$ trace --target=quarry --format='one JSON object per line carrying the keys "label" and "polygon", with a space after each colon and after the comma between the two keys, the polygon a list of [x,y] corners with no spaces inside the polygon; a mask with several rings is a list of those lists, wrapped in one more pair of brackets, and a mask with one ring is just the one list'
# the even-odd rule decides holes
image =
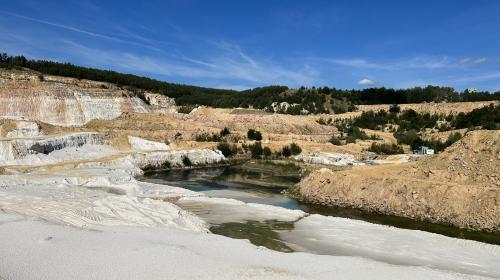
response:
{"label": "quarry", "polygon": [[[390,105],[359,105],[356,111],[338,114],[292,115],[273,113],[255,109],[198,107],[188,113],[179,113],[175,100],[164,95],[103,82],[41,74],[31,70],[0,70],[0,279],[69,279],[76,272],[83,279],[139,278],[160,279],[166,274],[176,278],[260,279],[331,279],[332,273],[344,279],[500,279],[500,247],[494,242],[487,243],[331,215],[316,214],[300,208],[279,206],[287,196],[275,191],[271,195],[248,191],[234,195],[229,187],[199,191],[183,187],[191,181],[179,181],[176,186],[139,179],[150,172],[202,170],[206,168],[239,166],[243,163],[255,161],[246,171],[275,171],[282,175],[290,170],[300,179],[285,191],[300,202],[316,205],[348,208],[383,215],[390,215],[496,235],[500,230],[500,130],[463,130],[463,137],[435,155],[417,155],[409,152],[391,155],[377,154],[366,150],[373,144],[395,144],[398,140],[388,131],[363,129],[371,137],[336,146],[330,142],[331,136],[341,134],[336,126],[321,124],[317,119],[350,120],[368,111],[389,111]],[[270,234],[291,250],[286,253],[253,244],[243,238],[233,238],[212,233],[213,225],[243,224],[248,222],[277,224]],[[401,110],[411,109],[421,113],[456,115],[491,106],[498,106],[498,101],[401,104]],[[200,141],[200,135],[220,135],[225,128],[230,132],[224,139],[236,149],[235,155],[225,156],[217,141]],[[251,159],[251,150],[257,141],[273,153],[267,158]],[[273,155],[294,143],[300,147],[300,153],[287,157]],[[237,177],[230,183],[256,183],[265,176],[260,175],[255,178]],[[455,131],[429,131],[426,136],[446,138]],[[263,140],[250,140],[246,134],[251,129],[261,131]],[[279,201],[275,203],[256,202],[258,198]],[[89,274],[86,267],[93,267],[95,275]]]}

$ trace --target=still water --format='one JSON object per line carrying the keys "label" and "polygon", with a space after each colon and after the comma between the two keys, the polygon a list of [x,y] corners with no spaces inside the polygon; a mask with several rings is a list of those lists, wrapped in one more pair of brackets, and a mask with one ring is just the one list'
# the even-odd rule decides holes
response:
{"label": "still water", "polygon": [[[465,230],[454,227],[409,219],[395,216],[372,213],[350,208],[320,206],[303,203],[284,194],[287,188],[292,186],[300,180],[299,174],[292,174],[285,172],[278,173],[264,170],[250,170],[237,166],[208,168],[186,170],[172,170],[147,173],[141,180],[149,182],[180,187],[205,194],[210,197],[229,198],[235,199],[245,202],[272,205],[292,209],[299,209],[311,214],[317,214],[361,220],[377,224],[389,225],[400,228],[419,230],[435,233],[457,238],[468,239],[494,244],[500,244],[500,234]],[[249,239],[252,243],[273,249],[287,252],[293,250],[284,243],[280,241],[276,232],[294,227],[292,222],[264,221],[266,222],[249,220],[244,222],[218,223],[212,221],[211,232],[237,238]],[[181,206],[201,216],[211,214],[203,206],[193,207]]]}

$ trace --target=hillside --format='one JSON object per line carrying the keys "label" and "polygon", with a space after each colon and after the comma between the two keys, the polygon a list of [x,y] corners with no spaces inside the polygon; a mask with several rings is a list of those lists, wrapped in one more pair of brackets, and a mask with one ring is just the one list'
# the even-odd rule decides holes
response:
{"label": "hillside", "polygon": [[497,231],[500,229],[500,178],[498,172],[500,168],[500,131],[475,131],[467,133],[465,137],[438,155],[405,164],[389,166],[362,166],[343,171],[333,172],[327,169],[322,169],[314,172],[299,183],[299,192],[304,200],[320,204],[347,206],[366,210],[455,225],[459,227]]}

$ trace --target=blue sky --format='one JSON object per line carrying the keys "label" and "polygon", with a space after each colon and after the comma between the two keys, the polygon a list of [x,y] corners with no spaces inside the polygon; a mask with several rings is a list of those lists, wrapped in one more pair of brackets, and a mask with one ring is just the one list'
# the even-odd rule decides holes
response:
{"label": "blue sky", "polygon": [[415,86],[436,85],[452,86],[460,90],[470,87],[493,91],[500,89],[500,1],[272,1],[180,1],[76,1],[39,1],[17,0],[3,2],[0,8],[0,50],[13,54],[23,54],[31,58],[54,60],[142,75],[168,81],[214,87],[239,89],[272,84],[281,84],[291,86],[328,86],[340,88],[360,88],[378,86],[402,88]]}

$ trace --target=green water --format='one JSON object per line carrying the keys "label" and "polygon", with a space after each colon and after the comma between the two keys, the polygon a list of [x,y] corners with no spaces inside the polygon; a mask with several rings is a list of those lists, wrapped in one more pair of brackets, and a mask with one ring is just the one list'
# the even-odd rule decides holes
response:
{"label": "green water", "polygon": [[265,247],[274,250],[282,252],[293,252],[294,250],[287,244],[279,238],[278,230],[293,230],[293,222],[286,222],[269,220],[264,222],[252,221],[247,221],[243,223],[234,222],[215,225],[211,226],[210,231],[215,234],[218,234],[237,239],[248,239],[252,244]]}
{"label": "green water", "polygon": [[[208,168],[188,170],[175,170],[149,173],[140,179],[150,182],[181,187],[206,194],[213,197],[234,198],[245,202],[273,205],[291,209],[299,209],[312,214],[349,218],[401,228],[431,232],[457,238],[468,239],[500,245],[500,234],[494,233],[467,230],[450,226],[409,219],[395,216],[372,213],[351,208],[329,207],[304,203],[285,195],[284,192],[300,180],[300,176],[289,167],[284,168],[272,166],[267,169],[263,165],[256,168],[248,168],[239,166],[228,167]],[[287,223],[272,221],[261,222],[257,221],[249,221],[242,223],[212,223],[211,232],[235,238],[248,239],[254,244],[280,251],[287,252],[291,251],[290,247],[278,238],[278,231],[293,227],[293,223]]]}

